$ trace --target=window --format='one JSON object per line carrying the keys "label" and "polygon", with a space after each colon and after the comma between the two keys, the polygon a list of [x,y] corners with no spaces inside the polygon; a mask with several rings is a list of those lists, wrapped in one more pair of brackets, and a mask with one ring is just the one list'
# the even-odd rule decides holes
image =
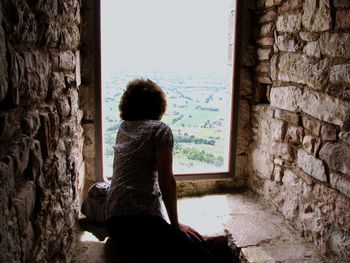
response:
{"label": "window", "polygon": [[174,172],[176,176],[202,175],[227,177],[232,173],[232,125],[233,71],[229,48],[232,36],[229,20],[233,18],[231,11],[234,4],[233,0],[146,0],[103,0],[101,4],[101,80],[103,159],[103,170],[106,177],[112,176],[113,148],[116,133],[121,122],[119,118],[118,106],[120,98],[128,82],[137,77],[149,78],[158,83],[166,92],[168,109],[162,120],[171,126],[174,136]]}

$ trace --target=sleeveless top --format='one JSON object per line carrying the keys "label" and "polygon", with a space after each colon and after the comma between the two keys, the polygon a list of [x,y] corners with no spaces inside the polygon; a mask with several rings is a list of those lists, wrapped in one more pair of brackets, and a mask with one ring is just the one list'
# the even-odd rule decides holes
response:
{"label": "sleeveless top", "polygon": [[114,146],[114,151],[113,174],[110,189],[107,194],[105,210],[105,216],[106,220],[113,217],[123,215],[135,215],[139,214],[146,215],[153,215],[163,217],[161,206],[161,194],[158,185],[158,174],[156,168],[156,161],[155,156],[156,150],[169,149],[173,149],[173,135],[170,127],[161,121],[151,120],[143,121],[124,121],[121,125],[117,133],[116,142]]}

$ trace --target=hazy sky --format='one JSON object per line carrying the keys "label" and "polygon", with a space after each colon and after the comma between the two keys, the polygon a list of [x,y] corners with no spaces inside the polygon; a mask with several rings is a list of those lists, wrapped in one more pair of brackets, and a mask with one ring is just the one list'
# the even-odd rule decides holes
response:
{"label": "hazy sky", "polygon": [[234,0],[101,0],[102,10],[102,55],[103,67],[120,68],[143,70],[215,70],[226,67],[227,61],[227,49],[228,18],[230,3]]}

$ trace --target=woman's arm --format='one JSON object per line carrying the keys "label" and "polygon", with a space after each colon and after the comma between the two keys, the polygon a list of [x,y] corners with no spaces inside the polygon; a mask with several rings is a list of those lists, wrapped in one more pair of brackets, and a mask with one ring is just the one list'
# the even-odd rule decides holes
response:
{"label": "woman's arm", "polygon": [[179,226],[177,210],[177,195],[176,182],[173,174],[172,167],[172,149],[167,149],[165,150],[160,150],[156,151],[156,161],[158,172],[158,179],[160,188],[162,195],[163,201],[166,208],[169,219],[171,224],[177,227]]}
{"label": "woman's arm", "polygon": [[169,219],[171,224],[179,229],[187,235],[200,241],[204,239],[197,231],[190,227],[179,223],[178,219],[177,206],[177,193],[176,182],[175,178],[173,174],[172,165],[172,149],[167,149],[165,150],[160,150],[156,151],[156,161],[158,172],[158,179],[160,188],[162,195],[163,201],[166,208]]}

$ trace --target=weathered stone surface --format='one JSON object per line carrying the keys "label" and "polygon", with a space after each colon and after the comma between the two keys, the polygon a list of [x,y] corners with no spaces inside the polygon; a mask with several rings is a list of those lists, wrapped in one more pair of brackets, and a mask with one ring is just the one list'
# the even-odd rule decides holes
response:
{"label": "weathered stone surface", "polygon": [[283,143],[276,143],[274,147],[274,154],[278,156],[284,160],[291,161],[293,160],[293,156],[291,146],[289,144]]}
{"label": "weathered stone surface", "polygon": [[261,37],[263,38],[259,38],[257,41],[257,44],[263,46],[272,46],[274,43],[274,38],[272,37]]}
{"label": "weathered stone surface", "polygon": [[285,141],[290,144],[292,144],[296,145],[301,144],[302,140],[303,140],[304,130],[302,127],[289,126],[287,130],[286,137]]}
{"label": "weathered stone surface", "polygon": [[276,11],[274,10],[269,10],[269,11],[265,13],[259,18],[259,22],[263,24],[264,23],[269,22],[275,19],[276,17]]}
{"label": "weathered stone surface", "polygon": [[329,124],[323,124],[321,130],[321,136],[322,140],[327,141],[335,141],[337,138],[337,129],[335,125]]}
{"label": "weathered stone surface", "polygon": [[321,53],[328,56],[333,57],[341,57],[349,59],[350,57],[350,33],[334,33],[326,32],[321,34],[320,39],[320,43]]}
{"label": "weathered stone surface", "polygon": [[299,121],[300,119],[298,114],[294,112],[287,111],[276,108],[274,113],[274,117],[280,119],[287,121],[287,122],[295,125],[299,125]]}
{"label": "weathered stone surface", "polygon": [[350,112],[350,102],[340,100],[329,96],[324,94],[309,90],[305,90],[303,94],[302,99],[299,104],[300,108],[303,112],[307,113],[323,121],[338,125],[343,127],[344,122],[348,119]]}
{"label": "weathered stone surface", "polygon": [[338,10],[336,14],[336,28],[345,29],[350,28],[350,10]]}
{"label": "weathered stone surface", "polygon": [[333,188],[337,189],[338,190],[344,194],[349,198],[350,198],[350,177],[337,173],[331,173],[330,176],[330,182]]}
{"label": "weathered stone surface", "polygon": [[277,46],[280,51],[286,51],[293,52],[297,51],[298,47],[298,45],[294,37],[286,35],[279,35],[277,38],[277,43],[276,41]]}
{"label": "weathered stone surface", "polygon": [[33,182],[29,181],[28,181],[20,188],[13,201],[16,209],[18,223],[20,232],[24,232],[27,228],[27,227],[30,222],[29,222],[31,214],[34,208],[35,196],[35,187]]}
{"label": "weathered stone surface", "polygon": [[342,143],[326,143],[321,149],[319,154],[320,158],[326,162],[329,168],[335,171],[340,172],[344,174],[350,175],[350,145]]}
{"label": "weathered stone surface", "polygon": [[331,97],[325,94],[315,92],[307,89],[302,92],[302,90],[294,86],[287,86],[285,87],[275,87],[271,89],[270,97],[271,105],[285,110],[294,111],[298,111],[300,110],[308,114],[321,120],[341,126],[342,126],[347,119],[350,113],[350,102],[340,100],[336,98]]}
{"label": "weathered stone surface", "polygon": [[339,65],[335,65],[330,68],[330,73],[329,78],[332,83],[339,84],[350,84],[350,64],[341,64]]}
{"label": "weathered stone surface", "polygon": [[255,47],[254,47],[251,45],[247,45],[242,52],[242,62],[241,62],[243,66],[254,66],[255,64],[255,56],[256,52]]}
{"label": "weathered stone surface", "polygon": [[18,117],[18,112],[16,111],[12,111],[10,112],[0,112],[0,141],[7,141],[12,139],[12,137],[20,126],[19,120]]}
{"label": "weathered stone surface", "polygon": [[301,39],[305,41],[312,42],[317,41],[319,38],[319,33],[313,32],[300,32],[299,35]]}
{"label": "weathered stone surface", "polygon": [[70,51],[64,51],[66,52],[61,52],[52,54],[52,57],[53,65],[56,69],[67,70],[73,70],[75,67],[75,62],[76,64],[74,52]]}
{"label": "weathered stone surface", "polygon": [[257,53],[259,61],[260,60],[265,60],[269,59],[272,54],[272,50],[271,48],[267,48],[261,49],[263,48],[258,48]]}
{"label": "weathered stone surface", "polygon": [[340,132],[339,137],[340,139],[350,145],[350,132]]}
{"label": "weathered stone surface", "polygon": [[299,13],[297,14],[291,14],[278,16],[276,26],[277,31],[280,32],[291,32],[289,33],[295,32],[299,32],[301,29],[301,14]]}
{"label": "weathered stone surface", "polygon": [[306,135],[303,139],[302,145],[303,143],[303,148],[307,153],[312,154],[314,153],[315,138],[309,135]]}
{"label": "weathered stone surface", "polygon": [[309,116],[303,116],[302,120],[303,126],[313,134],[317,136],[319,136],[321,127],[321,122],[317,119],[313,118]]}
{"label": "weathered stone surface", "polygon": [[[5,35],[2,26],[0,26],[0,66],[1,64],[0,73],[0,103],[2,102],[5,97],[6,93],[7,95],[8,85],[8,72],[6,54]],[[1,10],[1,5],[0,8]],[[1,19],[0,21],[1,23]]]}
{"label": "weathered stone surface", "polygon": [[266,0],[265,2],[265,6],[267,7],[271,7],[279,5],[282,3],[282,0]]}
{"label": "weathered stone surface", "polygon": [[23,118],[21,125],[22,128],[24,133],[29,136],[36,136],[40,126],[40,120],[38,112],[38,110],[35,110],[27,112]]}
{"label": "weathered stone surface", "polygon": [[320,47],[318,41],[313,41],[315,42],[310,42],[303,48],[303,52],[309,56],[314,57],[320,58],[321,56],[321,52]]}
{"label": "weathered stone surface", "polygon": [[305,151],[301,149],[298,150],[297,159],[297,163],[300,168],[305,172],[317,179],[324,182],[327,182],[327,177],[325,172],[325,168],[321,160],[316,159],[313,155],[309,155],[306,151]]}
{"label": "weathered stone surface", "polygon": [[262,25],[261,29],[259,33],[259,36],[264,37],[269,36],[273,36],[273,32],[275,27],[275,23],[273,22],[272,22]]}
{"label": "weathered stone surface", "polygon": [[314,32],[325,31],[331,29],[331,21],[332,23],[330,5],[329,0],[321,0],[317,2],[313,0],[306,0],[304,3],[303,8],[302,25],[309,31]]}
{"label": "weathered stone surface", "polygon": [[257,82],[265,84],[272,84],[272,81],[270,77],[266,76],[257,76],[256,79]]}
{"label": "weathered stone surface", "polygon": [[252,168],[258,177],[262,178],[271,178],[271,177],[273,170],[273,154],[271,154],[268,150],[258,148],[253,150],[251,154],[252,162]]}
{"label": "weathered stone surface", "polygon": [[253,90],[252,75],[250,71],[246,68],[242,68],[240,72],[240,96],[245,97],[253,94]]}
{"label": "weathered stone surface", "polygon": [[271,105],[277,107],[281,109],[290,111],[294,112],[298,110],[298,103],[302,96],[302,90],[294,86],[282,86],[280,87],[273,87],[271,90],[270,95],[270,99]]}
{"label": "weathered stone surface", "polygon": [[258,72],[265,73],[269,73],[270,67],[270,65],[268,61],[261,61],[256,67],[256,71]]}
{"label": "weathered stone surface", "polygon": [[239,145],[237,145],[237,154],[241,154],[246,152],[248,148],[249,142],[249,133],[246,131],[249,129],[250,111],[250,107],[247,100],[240,100],[239,104],[238,123],[238,131],[237,140]]}
{"label": "weathered stone surface", "polygon": [[286,0],[278,9],[278,11],[280,14],[283,13],[299,9],[303,6],[303,0]]}
{"label": "weathered stone surface", "polygon": [[350,2],[347,0],[334,0],[333,3],[336,8],[343,8],[350,7]]}
{"label": "weathered stone surface", "polygon": [[287,53],[280,56],[278,67],[278,80],[285,81],[290,81],[305,84],[315,89],[323,89],[327,80],[329,59],[317,60],[313,59],[305,55],[296,54],[292,53]]}

